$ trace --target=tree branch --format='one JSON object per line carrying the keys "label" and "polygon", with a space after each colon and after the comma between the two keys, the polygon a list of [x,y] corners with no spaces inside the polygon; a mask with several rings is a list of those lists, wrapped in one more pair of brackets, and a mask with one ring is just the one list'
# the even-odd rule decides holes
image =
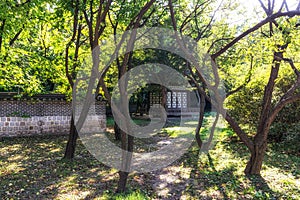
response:
{"label": "tree branch", "polygon": [[137,26],[139,26],[137,22],[140,22],[141,19],[144,15],[150,8],[156,0],[150,0],[150,1],[146,3],[137,15],[133,18],[129,24],[126,29],[126,31],[131,29],[132,27],[137,28],[139,27]]}
{"label": "tree branch", "polygon": [[213,22],[214,19],[217,12],[222,4],[223,1],[221,1],[218,7],[214,12],[210,19],[209,23],[205,26],[204,27],[199,33],[199,29],[200,30],[198,27],[198,34],[197,38],[194,39],[197,41],[199,41],[204,33],[206,32]]}
{"label": "tree branch", "polygon": [[296,94],[294,95],[289,97],[278,102],[272,111],[269,118],[268,117],[267,124],[271,124],[275,119],[277,115],[287,104],[292,103],[296,101],[299,101],[300,99],[300,94]]}
{"label": "tree branch", "polygon": [[[106,73],[110,66],[110,64],[108,64],[100,73],[99,78],[96,89],[96,94],[98,94],[100,90],[100,86],[101,87],[107,100],[109,101],[109,104],[111,104],[111,97],[103,79]],[[140,11],[138,15],[133,19],[131,21],[127,27],[126,30],[130,30],[130,28],[137,28],[142,17],[144,15],[154,2],[156,0],[152,0],[146,4]],[[128,34],[129,33],[125,31],[120,41],[116,47],[114,52],[111,57],[109,62],[107,63],[111,63],[115,58],[118,53],[120,48]],[[121,67],[120,72],[121,75],[125,73],[126,65],[127,65],[130,54],[126,53],[124,57],[123,62]],[[133,46],[135,35],[133,30],[129,42],[127,46],[127,49],[132,49],[132,44]],[[119,116],[125,120],[123,113],[118,113]],[[116,26],[115,25],[114,30],[116,30]],[[124,88],[120,88],[120,92],[122,89]],[[112,19],[111,22],[112,24]]]}
{"label": "tree branch", "polygon": [[[198,13],[197,10],[204,5],[210,1],[205,1],[200,4],[198,4],[198,1],[193,11],[191,11],[188,15],[183,21],[179,29],[181,33],[182,32],[183,32],[184,27],[192,20],[192,17],[191,16],[195,13],[196,13],[195,16],[198,16],[199,12]],[[207,7],[205,7],[199,11],[201,12]]]}
{"label": "tree branch", "polygon": [[211,128],[210,133],[208,140],[204,142],[203,147],[201,148],[203,151],[207,151],[209,150],[209,146],[210,146],[213,139],[214,134],[217,123],[219,119],[220,114],[217,112],[216,117]]}
{"label": "tree branch", "polygon": [[252,140],[250,139],[249,138],[246,133],[242,130],[236,121],[235,121],[227,112],[225,117],[224,117],[226,120],[230,125],[230,126],[233,130],[239,137],[241,140],[248,148],[251,152],[254,152],[254,146]]}
{"label": "tree branch", "polygon": [[199,114],[198,123],[195,132],[195,138],[199,148],[201,149],[201,148],[203,144],[202,140],[200,136],[200,131],[203,123],[204,117],[205,103],[205,92],[204,90],[196,80],[194,77],[195,76],[189,63],[187,63],[189,69],[192,75],[192,76],[185,74],[185,76],[186,76],[196,85],[198,92],[200,96],[200,105]]}
{"label": "tree branch", "polygon": [[[107,15],[109,11],[109,8],[112,2],[112,0],[108,0],[105,6],[104,10],[101,15],[99,19],[99,23],[100,22],[98,25],[98,28],[96,29],[95,27],[95,34],[97,30],[98,31],[98,37],[94,39],[96,40],[97,38],[97,41],[102,34],[105,28],[105,25],[103,25],[101,26],[101,23],[104,23],[105,24],[105,20]],[[100,25],[101,27],[99,30],[99,27]],[[98,16],[97,19],[98,21]]]}
{"label": "tree branch", "polygon": [[299,71],[295,66],[293,61],[291,60],[293,59],[283,58],[283,60],[289,63],[292,69],[296,75],[298,79],[300,76],[300,72]]}
{"label": "tree branch", "polygon": [[210,52],[216,43],[221,42],[219,41],[223,41],[232,40],[234,38],[220,38],[218,39],[217,39],[214,41],[212,43],[209,48],[208,47],[207,53],[211,53]]}
{"label": "tree branch", "polygon": [[4,33],[3,35],[4,31],[4,30],[6,19],[5,19],[1,21],[3,22],[2,23],[0,29],[0,51],[1,53],[2,45],[3,37]]}
{"label": "tree branch", "polygon": [[68,81],[72,88],[73,88],[74,85],[73,78],[69,71],[69,49],[71,45],[75,40],[75,39],[77,32],[78,23],[79,11],[79,0],[76,0],[74,15],[73,20],[73,32],[70,40],[66,46],[65,53],[65,70],[66,76],[68,80]]}
{"label": "tree branch", "polygon": [[79,49],[81,44],[80,41],[81,36],[82,26],[83,25],[79,24],[77,36],[75,44],[75,48],[74,59],[73,59],[74,61],[72,69],[72,78],[75,79],[76,75],[76,71],[75,73],[76,68],[78,65],[77,61],[78,63]]}
{"label": "tree branch", "polygon": [[[89,37],[90,47],[92,51],[93,49],[93,30],[92,23],[92,19],[89,19],[89,17],[85,9],[85,8],[82,10],[84,11],[82,11],[84,15],[84,17],[88,26]],[[84,7],[85,7],[86,7],[86,0],[84,0],[83,3],[84,3]],[[92,12],[91,15],[93,14]]]}
{"label": "tree branch", "polygon": [[250,82],[252,74],[253,64],[253,56],[251,56],[250,67],[249,71],[247,75],[246,79],[243,84],[238,87],[235,89],[231,91],[226,94],[226,98],[227,98],[231,95],[239,91],[243,88]]}
{"label": "tree branch", "polygon": [[285,13],[278,12],[269,16],[265,19],[254,26],[241,34],[217,52],[215,53],[211,56],[213,60],[214,60],[229,49],[231,47],[234,45],[243,38],[251,33],[255,31],[264,25],[272,21],[277,18],[285,16],[293,17],[297,15],[300,15],[300,11],[291,11],[289,12],[283,12]]}

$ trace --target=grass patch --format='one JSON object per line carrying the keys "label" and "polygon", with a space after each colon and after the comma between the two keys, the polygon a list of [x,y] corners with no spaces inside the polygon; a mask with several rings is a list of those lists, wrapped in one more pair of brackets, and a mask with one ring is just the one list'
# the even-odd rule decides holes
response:
{"label": "grass patch", "polygon": [[[147,118],[143,119],[137,118],[133,118],[133,122],[137,125],[141,126],[145,126],[149,124],[150,123],[150,119]],[[107,117],[107,127],[113,127],[114,125],[114,121],[113,117]]]}

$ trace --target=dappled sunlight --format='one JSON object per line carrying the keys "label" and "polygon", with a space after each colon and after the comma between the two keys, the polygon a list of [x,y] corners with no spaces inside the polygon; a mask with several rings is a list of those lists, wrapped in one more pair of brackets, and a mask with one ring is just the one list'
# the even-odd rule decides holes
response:
{"label": "dappled sunlight", "polygon": [[35,144],[36,146],[37,147],[44,148],[48,148],[49,146],[49,144],[45,143],[39,143]]}
{"label": "dappled sunlight", "polygon": [[53,148],[55,149],[51,149],[50,152],[53,153],[57,152],[61,152],[63,150],[60,148]]}
{"label": "dappled sunlight", "polygon": [[214,186],[207,188],[206,191],[205,191],[201,193],[200,194],[202,198],[209,197],[215,198],[219,198],[223,196],[219,190],[220,189],[216,186]]}
{"label": "dappled sunlight", "polygon": [[85,191],[81,192],[76,190],[74,191],[72,191],[65,194],[58,194],[57,197],[53,198],[56,200],[71,200],[80,199],[84,199],[89,196],[92,192],[93,191]]}
{"label": "dappled sunlight", "polygon": [[193,136],[195,128],[191,127],[167,127],[169,128],[164,128],[163,131],[164,131],[171,137],[175,137],[190,136],[190,135]]}
{"label": "dappled sunlight", "polygon": [[87,170],[92,173],[97,173],[97,174],[102,172],[98,169],[100,168],[95,167]]}
{"label": "dappled sunlight", "polygon": [[117,172],[115,171],[117,170],[112,170],[110,171],[109,171],[105,173],[101,173],[101,180],[104,182],[112,181],[113,180],[117,180],[118,176]]}
{"label": "dappled sunlight", "polygon": [[[223,132],[224,137],[207,153],[199,153],[199,149],[195,142],[181,158],[163,169],[147,173],[130,173],[128,183],[132,191],[141,190],[142,192],[126,194],[121,199],[131,195],[133,199],[140,195],[142,200],[146,196],[151,195],[159,199],[174,197],[178,199],[190,199],[209,198],[221,199],[225,198],[232,199],[243,198],[247,199],[271,196],[280,197],[294,196],[299,193],[298,188],[300,187],[298,171],[294,171],[298,160],[294,157],[283,155],[273,156],[277,153],[270,148],[262,172],[262,178],[245,178],[243,171],[249,156],[243,156],[248,153],[246,148],[242,148],[240,141],[228,142],[227,137],[231,137],[231,133]],[[63,154],[66,137],[55,138],[54,143],[52,138],[32,138],[5,140],[1,145],[1,165],[0,170],[1,178],[0,187],[6,192],[5,197],[30,197],[37,199],[43,197],[50,199],[106,199],[116,196],[115,191],[119,176],[118,170],[104,166],[89,153],[79,139],[78,144],[78,152],[73,162],[60,160]],[[136,143],[136,147],[147,148],[152,144],[166,145],[173,139],[167,138],[165,134],[161,134],[156,140],[140,141]],[[177,131],[177,127],[170,129]],[[280,162],[274,163],[277,158]],[[10,147],[14,148],[13,152]]]}
{"label": "dappled sunlight", "polygon": [[55,184],[57,188],[57,193],[56,197],[61,197],[63,195],[69,196],[73,196],[75,193],[77,196],[78,192],[78,184],[76,180],[77,179],[77,175],[74,175],[64,178],[58,182],[55,183]]}
{"label": "dappled sunlight", "polygon": [[182,123],[185,125],[190,125],[197,126],[198,122],[199,121],[189,121]]}
{"label": "dappled sunlight", "polygon": [[20,151],[22,147],[22,145],[20,144],[12,144],[14,145],[3,146],[2,148],[2,145],[0,151],[1,155],[3,155],[14,152],[15,151]]}
{"label": "dappled sunlight", "polygon": [[[231,167],[238,171],[234,171],[235,174],[239,174],[243,173],[243,167],[246,165],[243,165],[247,162],[246,160],[241,158],[234,155],[226,148],[226,144],[222,144],[218,143],[211,151],[210,149],[211,156],[214,161],[215,165],[215,169],[218,171],[220,171],[228,168],[229,165]],[[208,158],[204,156],[203,157],[208,160]]]}
{"label": "dappled sunlight", "polygon": [[290,173],[282,173],[282,171],[280,168],[274,167],[269,167],[264,165],[264,168],[261,173],[263,178],[268,182],[268,184],[272,190],[279,192],[283,190],[281,189],[285,189],[286,191],[290,191],[290,193],[285,195],[291,195],[291,197],[296,197],[295,193],[294,195],[293,193],[298,191],[300,187],[300,182],[299,177],[297,177],[293,175]]}
{"label": "dappled sunlight", "polygon": [[165,198],[170,197],[170,195],[174,197],[176,195],[184,193],[187,191],[187,188],[190,188],[193,183],[190,180],[192,168],[182,166],[170,166],[165,168],[161,170],[156,179],[153,185],[153,187],[157,194],[161,197]]}
{"label": "dappled sunlight", "polygon": [[23,167],[22,164],[18,163],[1,163],[3,164],[1,168],[0,169],[1,169],[0,176],[5,176],[7,175],[19,173],[25,170],[26,168]]}
{"label": "dappled sunlight", "polygon": [[18,154],[19,155],[13,155],[6,159],[11,162],[12,161],[16,162],[19,161],[23,161],[29,159],[29,157],[27,156],[22,155]]}

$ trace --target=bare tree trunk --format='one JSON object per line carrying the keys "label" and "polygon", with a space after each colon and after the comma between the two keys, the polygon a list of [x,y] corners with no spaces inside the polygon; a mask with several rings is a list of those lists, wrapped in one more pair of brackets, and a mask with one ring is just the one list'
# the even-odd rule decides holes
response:
{"label": "bare tree trunk", "polygon": [[128,175],[130,173],[122,171],[121,171],[117,172],[119,173],[119,178],[117,190],[117,193],[121,193],[125,191],[126,190],[126,186]]}
{"label": "bare tree trunk", "polygon": [[264,95],[262,105],[262,109],[257,130],[257,132],[254,138],[253,147],[254,147],[252,151],[251,152],[251,156],[246,167],[244,171],[247,174],[260,174],[261,168],[267,145],[267,137],[268,135],[271,122],[268,123],[272,106],[272,95],[274,90],[275,84],[275,82],[278,76],[278,74],[280,67],[280,61],[281,61],[283,57],[283,53],[281,52],[274,52],[274,57],[273,64],[269,78],[268,84],[265,87],[264,91]]}
{"label": "bare tree trunk", "polygon": [[134,137],[125,133],[125,132],[121,130],[122,149],[124,149],[122,156],[122,168],[124,171],[121,170],[117,173],[119,173],[119,178],[117,192],[120,193],[125,192],[126,188],[127,180],[129,174],[131,163],[133,148],[133,141]]}
{"label": "bare tree trunk", "polygon": [[164,108],[166,108],[167,96],[167,91],[166,87],[162,86],[160,86],[161,90],[161,106]]}
{"label": "bare tree trunk", "polygon": [[70,129],[69,137],[65,151],[65,153],[63,159],[67,159],[70,160],[74,158],[75,151],[77,139],[78,137],[78,133],[74,123],[74,119],[73,115],[71,116]]}
{"label": "bare tree trunk", "polygon": [[121,141],[121,134],[120,129],[116,122],[114,122],[114,126],[115,140],[119,141],[120,139]]}
{"label": "bare tree trunk", "polygon": [[247,175],[251,174],[252,175],[259,175],[261,170],[263,161],[267,146],[267,141],[265,141],[260,145],[255,144],[254,146],[254,150],[251,154],[250,160],[248,162],[244,171]]}
{"label": "bare tree trunk", "polygon": [[[124,131],[120,129],[121,143],[121,148],[123,149],[122,154],[122,164],[121,162],[122,167],[123,169],[126,164],[127,158],[126,160],[127,151],[126,153],[127,143],[127,135]],[[124,192],[126,188],[126,186],[128,174],[127,172],[121,170],[117,173],[119,173],[119,179],[118,183],[117,192],[118,193]]]}

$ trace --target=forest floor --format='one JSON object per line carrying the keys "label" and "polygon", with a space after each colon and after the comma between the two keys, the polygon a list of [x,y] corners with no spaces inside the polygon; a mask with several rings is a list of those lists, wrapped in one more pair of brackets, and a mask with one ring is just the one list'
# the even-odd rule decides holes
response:
{"label": "forest floor", "polygon": [[[68,136],[41,136],[6,138],[0,139],[0,199],[120,199],[136,200],[141,199],[300,199],[300,157],[295,147],[284,144],[269,144],[262,169],[261,176],[244,176],[243,171],[249,156],[248,151],[229,129],[224,128],[220,131],[222,136],[208,153],[199,152],[198,146],[194,142],[189,150],[175,162],[168,166],[152,172],[142,173],[130,173],[127,186],[128,190],[125,194],[115,194],[118,178],[118,171],[102,164],[89,153],[79,138],[77,146],[76,155],[72,162],[62,159]],[[144,145],[137,141],[135,146]]]}

